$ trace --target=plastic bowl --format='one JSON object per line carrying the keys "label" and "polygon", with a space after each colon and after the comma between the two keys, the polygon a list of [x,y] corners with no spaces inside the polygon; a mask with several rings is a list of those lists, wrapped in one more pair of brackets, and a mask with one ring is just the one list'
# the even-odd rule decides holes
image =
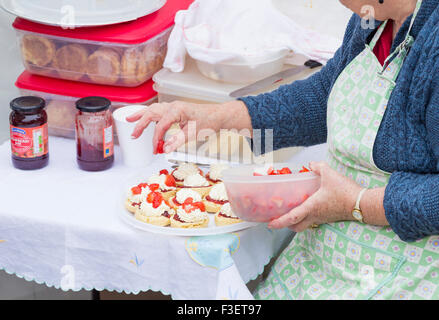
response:
{"label": "plastic bowl", "polygon": [[[251,165],[253,166],[241,166],[228,169],[223,172],[223,178],[231,206],[236,215],[245,221],[254,222],[268,222],[285,214],[300,205],[320,188],[320,177],[311,172],[303,173],[295,173],[287,175],[265,176],[253,176],[254,169],[259,166]],[[294,172],[298,172],[297,166],[289,164],[276,164],[273,166],[277,169],[288,167]]]}
{"label": "plastic bowl", "polygon": [[195,60],[199,71],[205,76],[211,79],[223,82],[234,83],[252,83],[279,72],[282,70],[288,51],[283,51],[272,55],[266,59],[251,59],[234,62],[212,64],[199,60]]}

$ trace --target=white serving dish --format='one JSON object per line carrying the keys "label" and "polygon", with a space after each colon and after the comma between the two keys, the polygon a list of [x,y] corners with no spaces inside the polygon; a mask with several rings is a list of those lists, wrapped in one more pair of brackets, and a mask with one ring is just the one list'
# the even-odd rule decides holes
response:
{"label": "white serving dish", "polygon": [[284,65],[286,57],[288,53],[286,50],[267,57],[247,58],[228,62],[213,64],[200,60],[196,60],[196,63],[199,70],[203,75],[211,79],[222,82],[246,84],[252,83],[265,78],[281,71]]}
{"label": "white serving dish", "polygon": [[14,15],[30,20],[49,25],[74,27],[97,26],[115,24],[134,20],[140,17],[148,15],[162,8],[165,4],[167,0],[127,0],[123,1],[115,0],[107,0],[103,1],[95,0],[40,0],[36,1],[26,0],[2,0],[1,4],[4,9]]}
{"label": "white serving dish", "polygon": [[[148,180],[148,176],[144,176],[144,171],[140,177],[140,178],[133,177],[124,184],[124,189],[120,191],[122,195],[118,201],[119,203],[115,207],[120,218],[126,223],[135,228],[143,231],[166,235],[179,236],[205,236],[229,233],[240,231],[258,225],[257,223],[249,222],[242,222],[226,226],[215,226],[214,214],[209,214],[209,223],[207,228],[196,228],[188,229],[157,226],[145,223],[136,219],[133,214],[127,211],[125,207],[126,195],[130,188],[140,183]],[[172,167],[164,168],[170,172],[172,171]],[[151,175],[158,172],[151,172]]]}

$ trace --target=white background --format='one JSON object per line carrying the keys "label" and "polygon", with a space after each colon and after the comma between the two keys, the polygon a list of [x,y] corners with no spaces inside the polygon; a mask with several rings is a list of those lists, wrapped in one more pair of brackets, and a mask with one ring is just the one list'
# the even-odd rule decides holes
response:
{"label": "white background", "polygon": [[[23,70],[14,31],[11,25],[14,17],[0,9],[0,123],[0,144],[8,139],[9,135],[9,102],[19,94],[15,88],[14,83],[17,77]],[[345,27],[351,13],[336,0],[274,0],[280,10],[291,17],[304,26],[338,38],[342,39]],[[33,283],[8,275],[4,272],[0,270],[0,299],[14,299],[18,298],[31,299],[44,299],[89,298],[90,294],[87,292],[73,294],[64,292]]]}

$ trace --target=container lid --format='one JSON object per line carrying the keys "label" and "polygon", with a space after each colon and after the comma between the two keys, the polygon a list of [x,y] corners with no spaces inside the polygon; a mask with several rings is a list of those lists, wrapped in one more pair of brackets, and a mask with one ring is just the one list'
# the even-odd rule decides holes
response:
{"label": "container lid", "polygon": [[111,101],[106,98],[102,97],[95,96],[93,97],[85,97],[78,100],[75,104],[77,109],[83,112],[93,113],[98,112],[104,111],[109,109],[111,105]]}
{"label": "container lid", "polygon": [[24,96],[22,97],[18,97],[11,101],[10,106],[13,111],[26,112],[32,112],[40,110],[44,108],[45,106],[45,100],[39,97],[31,96]]}
{"label": "container lid", "polygon": [[112,25],[89,27],[83,27],[71,29],[37,23],[21,18],[16,18],[12,26],[16,29],[30,32],[39,33],[55,36],[75,39],[126,44],[136,44],[145,42],[150,39],[159,34],[173,25],[175,15],[178,11],[187,9],[194,0],[168,0],[166,4],[159,10],[149,15],[139,18],[136,20]]}
{"label": "container lid", "polygon": [[27,71],[24,71],[18,78],[15,84],[17,88],[43,92],[51,94],[80,98],[91,96],[96,96],[105,97],[113,102],[120,102],[132,104],[147,102],[158,94],[153,90],[153,83],[152,79],[137,87],[118,87],[84,83],[58,79],[31,74]]}

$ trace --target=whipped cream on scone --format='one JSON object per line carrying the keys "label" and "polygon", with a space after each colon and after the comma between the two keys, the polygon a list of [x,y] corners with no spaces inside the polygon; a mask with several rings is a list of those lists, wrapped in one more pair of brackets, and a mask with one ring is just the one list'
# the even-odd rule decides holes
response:
{"label": "whipped cream on scone", "polygon": [[238,218],[232,210],[230,203],[223,204],[220,210],[219,213],[230,218]]}
{"label": "whipped cream on scone", "polygon": [[228,165],[219,163],[220,164],[212,164],[210,168],[209,174],[209,178],[214,181],[218,181],[222,179],[222,172],[229,167]]}
{"label": "whipped cream on scone", "polygon": [[210,191],[209,196],[211,199],[219,201],[227,201],[228,199],[226,189],[224,183],[217,183],[219,184],[215,184]]}
{"label": "whipped cream on scone", "polygon": [[128,195],[127,196],[128,200],[132,203],[140,203],[144,201],[147,195],[150,191],[149,186],[141,187],[141,193],[137,194],[134,194],[133,192],[133,188],[138,187],[140,186],[135,186],[128,191]]}
{"label": "whipped cream on scone", "polygon": [[183,183],[185,187],[206,187],[210,186],[209,182],[206,180],[207,179],[198,173],[187,176],[184,180],[184,183]]}
{"label": "whipped cream on scone", "polygon": [[199,210],[201,209],[195,209],[188,213],[182,208],[178,208],[176,213],[179,219],[187,223],[195,223],[202,222],[208,219],[208,214],[204,211]]}
{"label": "whipped cream on scone", "polygon": [[200,172],[199,171],[198,167],[195,164],[191,163],[181,163],[175,171],[173,172],[173,176],[177,179],[181,181],[185,179],[186,177]]}
{"label": "whipped cream on scone", "polygon": [[146,201],[144,201],[140,206],[139,210],[143,215],[153,217],[158,217],[165,213],[166,212],[171,215],[172,211],[172,209],[164,202],[166,201],[162,201],[160,205],[156,208],[153,207],[153,204]]}
{"label": "whipped cream on scone", "polygon": [[161,191],[169,191],[174,190],[177,188],[174,186],[168,186],[166,183],[167,175],[163,174],[159,175],[154,174],[148,179],[148,183],[151,184],[158,184]]}
{"label": "whipped cream on scone", "polygon": [[193,202],[198,202],[202,201],[201,195],[197,192],[191,189],[187,188],[184,188],[177,191],[176,196],[176,201],[181,204],[183,204],[184,203],[186,199],[191,198],[193,199]]}

